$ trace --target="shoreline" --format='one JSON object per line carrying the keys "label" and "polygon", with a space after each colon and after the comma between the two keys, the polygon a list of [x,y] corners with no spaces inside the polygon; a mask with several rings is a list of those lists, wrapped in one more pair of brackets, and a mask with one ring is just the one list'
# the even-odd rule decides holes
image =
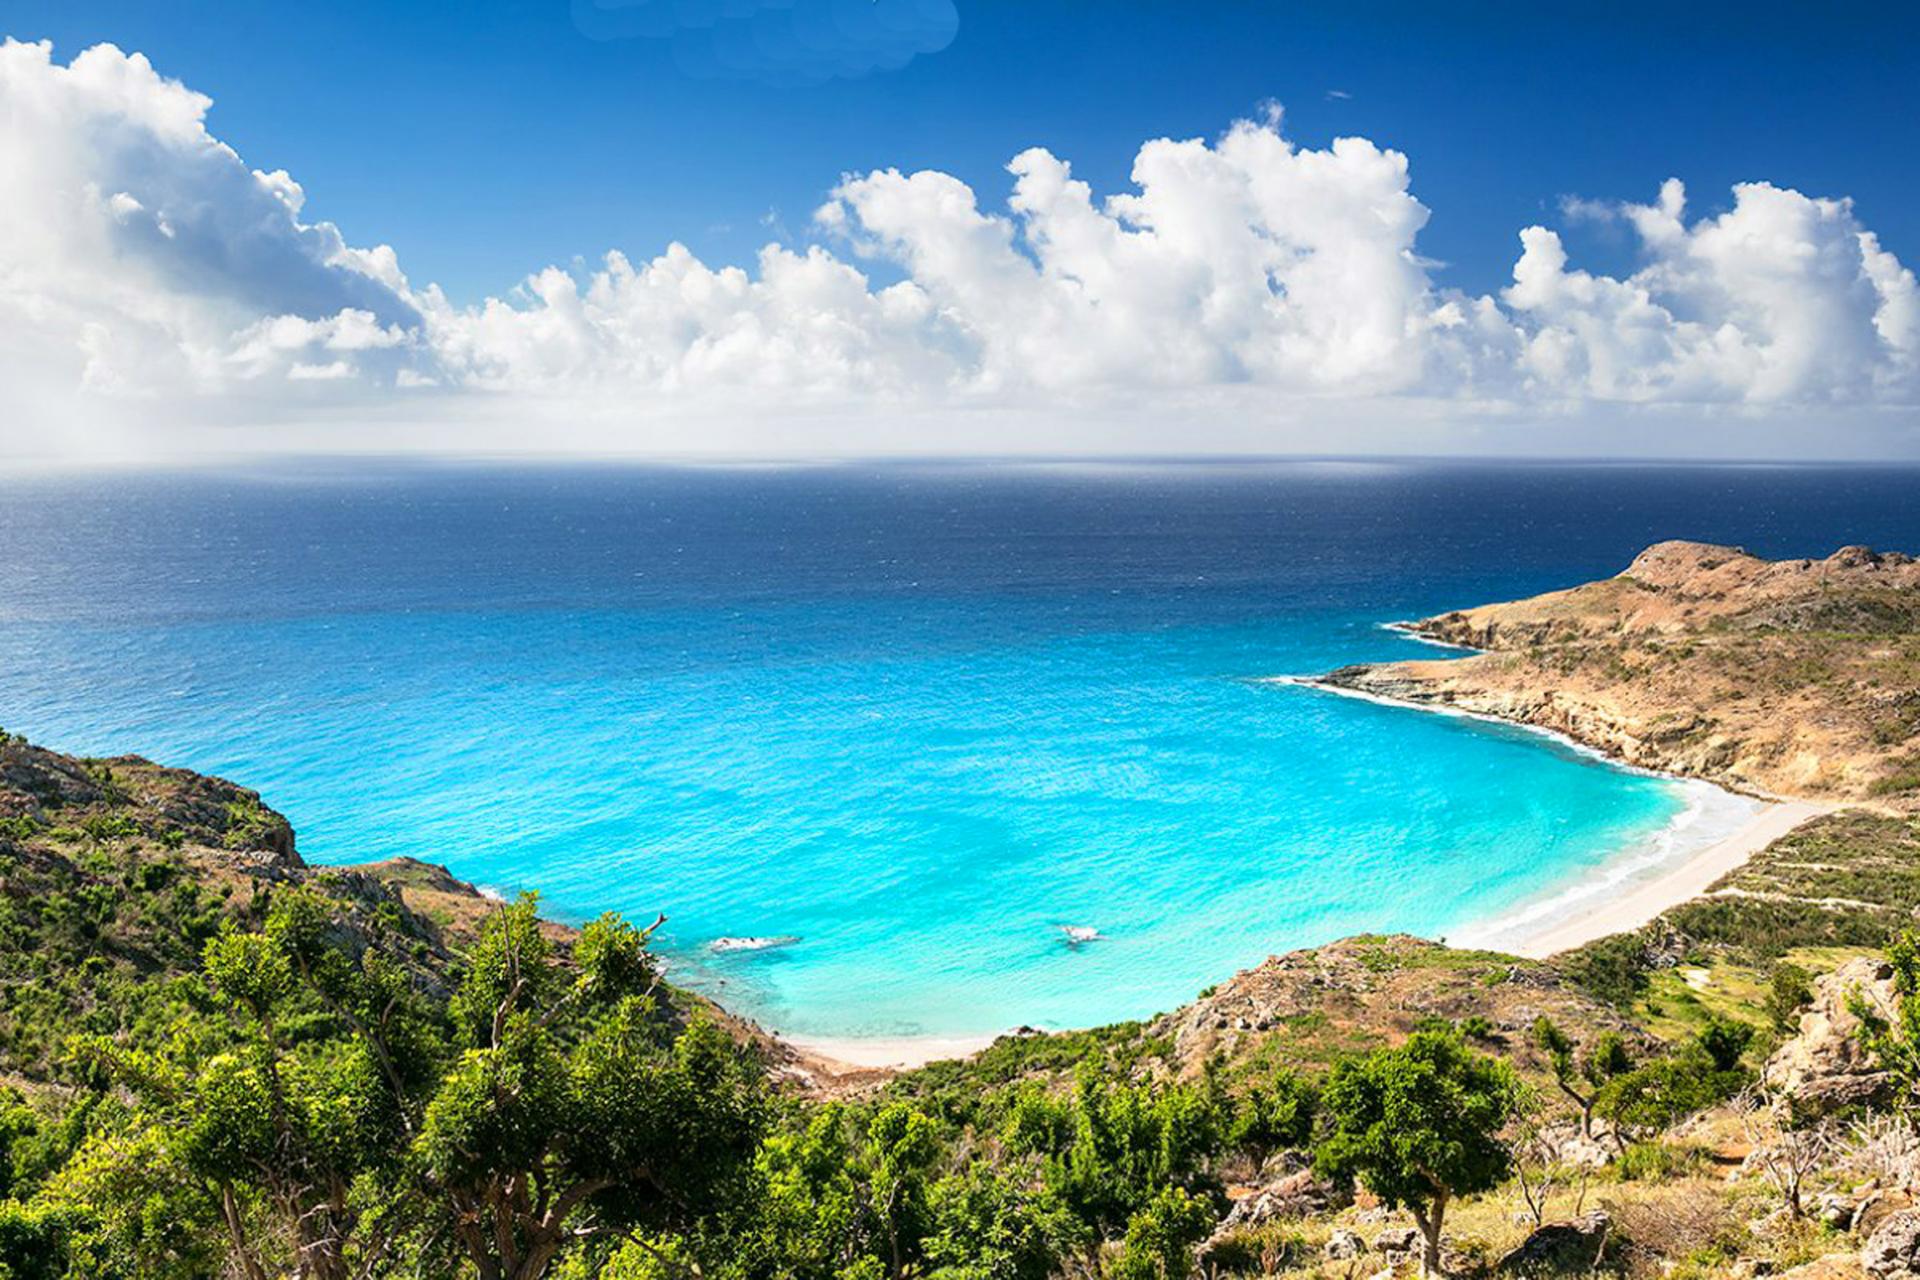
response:
{"label": "shoreline", "polygon": [[[1609,935],[1638,929],[1670,909],[1700,896],[1717,880],[1739,868],[1758,851],[1815,817],[1844,806],[1839,804],[1737,789],[1713,780],[1661,770],[1627,761],[1561,730],[1444,703],[1397,697],[1332,682],[1321,676],[1277,676],[1270,680],[1387,706],[1484,722],[1535,733],[1616,769],[1760,803],[1745,820],[1719,838],[1677,857],[1608,877],[1608,861],[1587,876],[1497,916],[1473,920],[1448,940],[1540,960]],[[1611,889],[1622,891],[1595,904],[1590,899]],[[1635,877],[1634,870],[1652,872]]]}
{"label": "shoreline", "polygon": [[1526,933],[1518,943],[1495,948],[1530,959],[1543,959],[1603,937],[1640,928],[1667,910],[1702,896],[1714,882],[1745,864],[1754,854],[1814,818],[1838,807],[1813,800],[1771,801],[1731,833],[1671,865],[1596,908],[1560,918],[1541,931]]}
{"label": "shoreline", "polygon": [[1663,770],[1631,762],[1562,730],[1447,703],[1394,696],[1334,682],[1323,676],[1280,675],[1261,678],[1259,682],[1299,687],[1379,705],[1477,721],[1543,736],[1578,754],[1592,758],[1624,772],[1676,782],[1711,787],[1722,792],[1770,804],[1789,803],[1798,798],[1769,793],[1758,788],[1746,789],[1707,778]]}
{"label": "shoreline", "polygon": [[[1628,846],[1592,872],[1495,916],[1479,918],[1441,940],[1447,945],[1495,951],[1537,961],[1606,936],[1640,928],[1673,907],[1702,896],[1713,883],[1743,865],[1751,856],[1807,821],[1841,806],[1809,800],[1765,800],[1733,828],[1675,858],[1660,859],[1610,878],[1605,872],[1634,847]],[[936,1061],[969,1057],[1019,1028],[1000,1032],[963,1035],[864,1037],[773,1034],[835,1075],[915,1069]],[[1700,779],[1661,774],[1607,759],[1609,764],[1739,799],[1752,799]]]}
{"label": "shoreline", "polygon": [[969,1057],[1015,1031],[1011,1029],[1000,1032],[953,1036],[944,1035],[876,1037],[870,1038],[797,1035],[773,1031],[774,1037],[841,1076],[876,1070],[903,1070],[921,1067],[931,1062]]}
{"label": "shoreline", "polygon": [[[1753,855],[1814,817],[1844,807],[1839,804],[1742,791],[1717,782],[1633,764],[1560,730],[1446,704],[1399,698],[1328,682],[1324,677],[1283,675],[1264,678],[1264,682],[1297,686],[1392,707],[1486,722],[1536,734],[1612,768],[1757,804],[1743,821],[1717,838],[1677,856],[1619,870],[1618,861],[1633,851],[1628,845],[1587,874],[1496,916],[1478,918],[1445,939],[1448,945],[1481,947],[1527,959],[1544,959],[1603,937],[1640,928],[1668,910],[1703,895],[1714,882],[1742,866]],[[774,1034],[777,1038],[837,1074],[916,1069],[936,1061],[968,1057],[1018,1030],[1011,1028],[995,1034],[863,1037]],[[1464,652],[1479,651],[1422,636],[1407,624],[1381,624],[1420,642]],[[1596,905],[1592,897],[1617,890]]]}

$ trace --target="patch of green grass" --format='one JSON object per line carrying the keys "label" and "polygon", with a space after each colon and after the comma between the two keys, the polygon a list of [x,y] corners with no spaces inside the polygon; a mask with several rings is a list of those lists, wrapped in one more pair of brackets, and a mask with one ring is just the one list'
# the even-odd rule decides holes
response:
{"label": "patch of green grass", "polygon": [[1869,789],[1870,794],[1877,797],[1908,794],[1920,790],[1920,751],[1906,755],[1893,763],[1893,772],[1873,782]]}

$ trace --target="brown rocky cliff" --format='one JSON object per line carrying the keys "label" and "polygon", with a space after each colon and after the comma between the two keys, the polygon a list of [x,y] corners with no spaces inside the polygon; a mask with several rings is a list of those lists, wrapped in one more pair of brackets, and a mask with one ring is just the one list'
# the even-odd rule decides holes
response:
{"label": "brown rocky cliff", "polygon": [[1920,563],[1907,555],[1848,546],[1823,559],[1768,561],[1736,548],[1666,541],[1645,550],[1617,577],[1523,600],[1454,611],[1411,625],[1416,634],[1485,651],[1471,657],[1347,667],[1324,677],[1321,683],[1412,703],[1442,705],[1559,731],[1630,763],[1702,778],[1753,793],[1832,800],[1869,800],[1895,808],[1920,808]]}

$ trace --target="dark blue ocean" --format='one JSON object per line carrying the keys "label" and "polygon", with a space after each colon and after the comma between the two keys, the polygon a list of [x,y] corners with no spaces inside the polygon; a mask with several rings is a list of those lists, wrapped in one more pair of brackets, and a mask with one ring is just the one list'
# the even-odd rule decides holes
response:
{"label": "dark blue ocean", "polygon": [[[331,463],[207,475],[21,476],[0,481],[0,725],[70,752],[142,754],[241,780],[291,816],[309,860],[348,863],[411,854],[503,892],[535,888],[560,916],[669,914],[661,939],[679,975],[782,1030],[823,1037],[962,1036],[1019,1025],[1076,1026],[1156,1011],[1272,952],[1364,929],[1453,934],[1648,867],[1736,822],[1742,809],[1711,790],[1618,770],[1527,732],[1358,702],[1263,680],[1358,661],[1438,652],[1381,629],[1380,623],[1611,575],[1647,543],[1672,536],[1732,542],[1769,555],[1822,555],[1847,542],[1920,550],[1920,473],[1910,469],[1297,463],[729,468],[514,468]],[[780,948],[715,952],[716,938],[794,937]],[[1101,941],[1069,947],[1066,925],[1099,930]]]}

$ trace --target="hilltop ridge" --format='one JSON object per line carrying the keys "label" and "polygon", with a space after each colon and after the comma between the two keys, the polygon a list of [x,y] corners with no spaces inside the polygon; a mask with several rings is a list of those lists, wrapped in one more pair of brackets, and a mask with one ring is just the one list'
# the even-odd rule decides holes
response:
{"label": "hilltop ridge", "polygon": [[1405,625],[1413,635],[1483,651],[1470,657],[1355,665],[1321,676],[1323,684],[1411,703],[1446,706],[1559,731],[1633,764],[1706,779],[1749,794],[1833,801],[1866,801],[1906,812],[1920,806],[1920,562],[1905,554],[1849,545],[1822,559],[1767,560],[1733,547],[1671,540],[1650,546],[1614,577],[1522,600],[1464,608]]}

